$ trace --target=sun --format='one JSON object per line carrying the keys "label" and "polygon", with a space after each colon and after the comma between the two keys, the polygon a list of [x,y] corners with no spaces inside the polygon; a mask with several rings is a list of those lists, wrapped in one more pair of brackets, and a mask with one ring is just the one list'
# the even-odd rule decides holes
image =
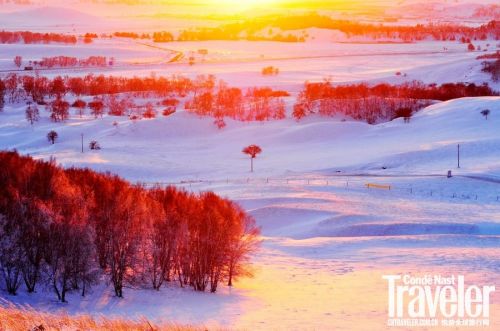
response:
{"label": "sun", "polygon": [[216,6],[225,7],[219,9],[227,9],[236,11],[241,10],[245,10],[253,8],[260,8],[275,5],[283,1],[284,0],[208,0],[212,6]]}

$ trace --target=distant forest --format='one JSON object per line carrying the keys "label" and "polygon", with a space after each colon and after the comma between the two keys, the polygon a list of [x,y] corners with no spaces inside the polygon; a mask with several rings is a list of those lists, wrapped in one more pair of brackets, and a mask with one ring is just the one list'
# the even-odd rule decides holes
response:
{"label": "distant forest", "polygon": [[[199,27],[182,30],[175,34],[170,31],[160,31],[149,33],[130,31],[119,31],[109,34],[87,33],[81,37],[84,43],[89,43],[98,38],[124,38],[150,40],[157,43],[179,41],[239,40],[258,41],[295,42],[305,42],[308,36],[305,30],[311,28],[317,28],[341,31],[348,37],[364,36],[374,40],[393,40],[407,42],[416,42],[424,40],[456,41],[468,44],[476,40],[500,40],[500,31],[499,22],[494,20],[477,27],[473,27],[457,24],[418,24],[413,26],[373,24],[333,19],[329,17],[315,13],[304,14],[273,16],[265,16],[231,23],[227,23],[214,27]],[[38,33],[27,31],[0,31],[0,43],[56,43],[77,44],[78,36],[55,33]]]}

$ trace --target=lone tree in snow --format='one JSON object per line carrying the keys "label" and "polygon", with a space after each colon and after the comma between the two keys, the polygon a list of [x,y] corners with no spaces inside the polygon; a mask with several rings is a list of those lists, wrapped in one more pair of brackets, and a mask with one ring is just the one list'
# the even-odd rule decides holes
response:
{"label": "lone tree in snow", "polygon": [[26,118],[29,123],[33,126],[35,122],[39,121],[40,115],[39,116],[39,111],[36,105],[31,105],[31,103],[30,103],[25,111]]}
{"label": "lone tree in snow", "polygon": [[95,140],[92,140],[89,144],[89,148],[92,150],[101,150],[100,144]]}
{"label": "lone tree in snow", "polygon": [[257,156],[259,154],[263,151],[262,150],[259,146],[255,145],[251,145],[246,147],[241,151],[244,153],[250,156],[251,160],[251,172],[253,172],[253,161]]}
{"label": "lone tree in snow", "polygon": [[481,111],[481,113],[486,119],[487,120],[490,113],[490,110],[488,109],[484,109],[486,110]]}
{"label": "lone tree in snow", "polygon": [[14,57],[14,62],[17,67],[20,68],[22,64],[22,57],[18,55]]}
{"label": "lone tree in snow", "polygon": [[56,139],[58,138],[58,133],[53,130],[51,131],[47,134],[47,138],[48,140],[51,144],[55,144]]}

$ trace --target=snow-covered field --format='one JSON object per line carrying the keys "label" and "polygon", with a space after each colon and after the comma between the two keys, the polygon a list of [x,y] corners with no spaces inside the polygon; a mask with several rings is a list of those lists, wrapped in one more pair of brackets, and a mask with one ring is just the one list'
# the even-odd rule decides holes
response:
{"label": "snow-covered field", "polygon": [[[469,282],[496,284],[500,268],[500,157],[500,97],[462,99],[434,105],[416,115],[408,125],[399,120],[374,126],[336,119],[312,118],[300,123],[289,120],[261,123],[230,122],[224,130],[217,130],[210,120],[181,111],[173,116],[134,123],[127,120],[113,128],[114,118],[95,119],[74,117],[65,124],[54,124],[45,119],[31,128],[24,119],[23,107],[8,107],[0,116],[0,149],[17,149],[36,158],[55,156],[58,162],[66,166],[88,166],[98,170],[115,172],[133,181],[175,183],[193,191],[210,189],[239,202],[262,226],[264,240],[262,248],[254,258],[255,278],[242,280],[232,289],[224,288],[217,294],[200,294],[170,286],[159,292],[128,289],[123,300],[114,298],[110,289],[96,288],[88,298],[81,300],[76,293],[67,305],[57,304],[50,294],[21,295],[7,299],[46,310],[139,317],[143,315],[155,321],[170,320],[247,329],[331,329],[366,329],[367,324],[382,330],[387,315],[386,284],[380,276],[392,273],[466,274]],[[248,173],[249,162],[239,150],[250,142],[260,144],[265,152],[256,160],[256,173]],[[80,152],[80,133],[87,139],[97,139],[104,148],[98,152]],[[46,142],[45,133],[50,129],[57,129],[61,140],[53,146]],[[392,185],[391,191],[367,189],[365,183]],[[459,142],[462,147],[462,168],[456,169],[456,146]],[[500,312],[499,295],[493,294],[491,312]],[[486,108],[492,111],[487,121],[479,112]],[[492,313],[493,329],[498,328],[500,320]],[[455,178],[445,178],[446,170],[453,170]]]}
{"label": "snow-covered field", "polygon": [[[432,41],[413,43],[339,42],[329,37],[335,32],[314,30],[310,33],[317,35],[318,39],[305,43],[255,42],[243,41],[232,42],[222,41],[157,43],[119,38],[95,40],[93,44],[61,45],[16,45],[0,44],[0,72],[7,73],[16,69],[13,60],[16,55],[22,55],[24,63],[22,68],[31,61],[39,61],[44,57],[63,55],[84,58],[91,56],[104,56],[115,59],[115,66],[103,68],[73,68],[45,70],[41,71],[46,76],[95,74],[136,76],[181,74],[191,77],[201,74],[212,74],[232,85],[241,87],[262,86],[270,86],[291,91],[297,90],[306,81],[320,81],[327,78],[336,83],[358,82],[362,81],[375,82],[383,81],[395,84],[417,80],[427,83],[471,82],[478,84],[488,83],[496,89],[500,88],[500,83],[491,82],[488,75],[482,72],[481,60],[476,59],[479,55],[496,52],[497,48],[495,41],[475,41],[476,46],[481,46],[482,51],[468,52],[466,45],[455,42],[440,42]],[[261,75],[261,69],[268,66],[274,66],[280,70],[278,77],[266,77]],[[169,63],[180,52],[184,56],[177,61]],[[187,64],[191,56],[196,60],[194,65]],[[205,55],[197,54],[199,50],[205,50],[209,53]]]}
{"label": "snow-covered field", "polygon": [[[22,290],[15,298],[0,291],[0,299],[46,311],[139,318],[143,316],[156,322],[166,321],[243,330],[375,330],[394,329],[387,326],[387,283],[381,276],[389,274],[416,274],[466,275],[466,283],[499,285],[500,263],[500,97],[479,97],[437,103],[414,115],[409,124],[400,119],[372,126],[341,117],[331,118],[311,116],[299,122],[289,118],[278,121],[245,123],[229,120],[221,131],[213,123],[213,118],[199,117],[182,109],[171,116],[131,121],[127,117],[81,118],[73,114],[66,123],[53,123],[44,109],[40,108],[41,120],[31,127],[25,118],[25,104],[7,104],[0,114],[0,150],[14,149],[37,158],[53,158],[64,167],[75,166],[116,173],[133,182],[172,184],[193,191],[212,190],[241,204],[262,228],[263,246],[253,258],[254,278],[239,280],[233,288],[222,286],[217,294],[199,293],[170,284],[160,291],[126,288],[123,299],[114,298],[111,287],[96,287],[84,300],[76,293],[69,295],[67,304],[58,303],[48,287],[30,296]],[[165,44],[116,38],[95,40],[93,44],[61,45],[0,45],[0,76],[16,70],[13,57],[21,54],[25,63],[45,57],[63,55],[81,58],[96,55],[116,58],[116,65],[106,68],[45,70],[41,73],[46,76],[100,74],[123,76],[214,74],[218,78],[238,87],[269,86],[286,90],[293,95],[286,100],[289,113],[292,101],[306,80],[319,81],[329,77],[333,83],[360,82],[388,82],[394,84],[417,80],[427,83],[465,82],[489,85],[499,91],[500,84],[481,71],[481,62],[476,56],[498,50],[498,41],[473,41],[483,51],[469,52],[462,43],[427,41],[409,44],[357,42],[347,42],[336,32],[310,28],[307,43],[250,42],[246,41],[174,42]],[[53,23],[51,11],[35,25],[25,23],[22,16],[2,14],[9,29],[39,28],[43,31],[87,32],[91,13],[74,13],[75,23],[68,25]],[[498,291],[492,294],[490,330],[500,330],[500,295]],[[255,161],[255,173],[249,173],[250,161],[240,150],[249,144],[258,144],[264,151]],[[93,26],[108,33],[115,31],[115,21],[100,17]],[[262,77],[261,68],[272,65],[280,69],[279,76]],[[51,129],[57,131],[59,137],[55,145],[48,144],[46,136]],[[89,151],[86,145],[96,139],[103,148],[99,151]],[[366,184],[389,185],[391,190],[367,188]],[[461,167],[457,170],[457,147],[460,143]],[[184,56],[177,62],[168,62],[180,52]],[[480,114],[485,109],[491,110],[488,119]],[[187,63],[190,56],[196,57],[194,66]],[[81,153],[82,133],[86,152]],[[445,177],[449,169],[454,173],[452,178]],[[173,21],[177,29],[186,24]],[[23,15],[40,15],[36,10]],[[145,25],[134,21],[132,28]],[[395,12],[404,16],[399,6]]]}

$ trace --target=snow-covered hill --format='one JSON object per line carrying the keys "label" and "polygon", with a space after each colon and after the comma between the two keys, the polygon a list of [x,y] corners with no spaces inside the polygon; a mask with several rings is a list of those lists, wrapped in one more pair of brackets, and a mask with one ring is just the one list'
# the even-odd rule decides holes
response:
{"label": "snow-covered hill", "polygon": [[38,28],[43,27],[44,29],[58,27],[72,27],[77,26],[94,27],[104,22],[100,17],[89,14],[73,9],[61,7],[52,7],[47,6],[32,8],[0,13],[0,21],[2,21],[3,28],[18,30],[20,28]]}
{"label": "snow-covered hill", "polygon": [[[182,111],[172,116],[134,122],[126,118],[108,117],[101,119],[72,117],[67,123],[62,124],[49,122],[47,113],[42,111],[42,121],[31,128],[24,118],[24,106],[13,108],[7,107],[0,117],[0,149],[17,149],[21,152],[44,158],[54,157],[64,165],[89,166],[96,169],[113,171],[133,180],[166,182],[193,179],[247,178],[250,164],[240,149],[250,144],[258,144],[265,150],[256,161],[256,176],[280,176],[290,172],[305,172],[328,169],[335,171],[354,172],[374,171],[383,174],[405,173],[442,174],[455,167],[457,143],[462,145],[462,173],[500,173],[498,156],[500,152],[500,97],[480,98],[467,98],[436,104],[416,114],[409,124],[405,124],[402,119],[374,126],[365,123],[320,117],[312,117],[300,122],[291,119],[259,123],[247,123],[228,121],[228,126],[222,130],[216,129],[211,118],[204,118]],[[86,151],[81,154],[81,136],[83,132],[86,146],[90,140],[98,140],[103,147],[102,151]],[[59,141],[54,145],[49,145],[45,136],[52,128],[59,133]],[[480,112],[488,108],[491,112],[487,120]],[[112,124],[115,120],[119,123],[116,128]]]}

